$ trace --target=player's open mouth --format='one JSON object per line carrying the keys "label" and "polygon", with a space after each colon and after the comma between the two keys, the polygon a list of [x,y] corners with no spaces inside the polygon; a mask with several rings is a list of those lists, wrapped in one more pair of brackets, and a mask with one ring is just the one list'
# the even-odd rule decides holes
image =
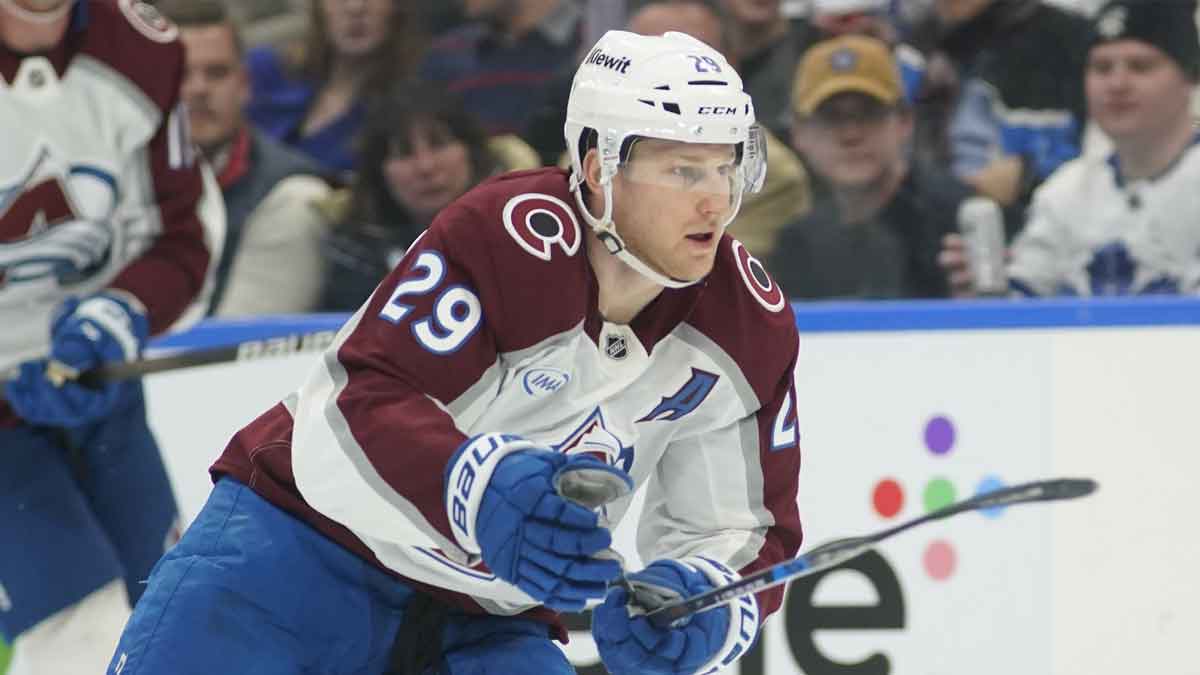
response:
{"label": "player's open mouth", "polygon": [[694,241],[704,243],[711,241],[715,235],[712,233],[701,233],[699,234],[693,234],[687,235],[687,238]]}

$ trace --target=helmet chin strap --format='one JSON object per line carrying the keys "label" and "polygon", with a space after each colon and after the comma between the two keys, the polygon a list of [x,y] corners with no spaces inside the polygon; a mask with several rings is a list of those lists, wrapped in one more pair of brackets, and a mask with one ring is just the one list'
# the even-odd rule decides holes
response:
{"label": "helmet chin strap", "polygon": [[623,240],[616,231],[615,225],[612,220],[612,192],[611,179],[602,182],[604,198],[604,212],[599,219],[593,216],[584,201],[582,186],[584,180],[580,177],[572,181],[571,189],[575,196],[576,202],[583,216],[606,249],[624,263],[656,284],[669,288],[685,288],[698,283],[702,280],[689,281],[673,278],[656,271],[629,251]]}
{"label": "helmet chin strap", "polygon": [[15,17],[24,21],[32,23],[45,24],[57,21],[70,12],[75,4],[75,0],[69,0],[53,10],[41,12],[27,9],[19,6],[12,0],[0,0],[0,7]]}

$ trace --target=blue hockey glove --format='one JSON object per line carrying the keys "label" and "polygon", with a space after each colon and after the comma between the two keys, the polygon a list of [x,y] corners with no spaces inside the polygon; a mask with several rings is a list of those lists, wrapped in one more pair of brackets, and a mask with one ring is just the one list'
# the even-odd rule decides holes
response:
{"label": "blue hockey glove", "polygon": [[557,611],[581,611],[589,598],[604,598],[608,583],[621,575],[618,562],[592,557],[611,545],[611,534],[599,524],[598,514],[557,494],[554,483],[555,473],[565,468],[607,467],[591,456],[561,454],[513,435],[489,434],[471,438],[458,449],[447,465],[445,491],[447,514],[458,543],[468,554],[480,556],[496,576],[514,585],[534,599]]}
{"label": "blue hockey glove", "polygon": [[144,311],[131,296],[115,293],[102,293],[82,299],[67,299],[57,311],[51,325],[51,344],[49,358],[23,363],[18,377],[7,385],[5,395],[18,416],[33,424],[58,427],[74,427],[94,421],[112,412],[126,384],[114,382],[90,388],[72,380],[80,374],[107,362],[132,360],[138,358],[149,331],[149,323]]}
{"label": "blue hockey glove", "polygon": [[[752,595],[685,618],[668,628],[656,628],[643,616],[645,607],[630,606],[630,597],[624,588],[612,588],[604,602],[592,612],[592,633],[604,665],[612,675],[652,674],[657,675],[687,675],[710,672],[730,664],[749,649],[757,635],[758,621],[757,602]],[[689,597],[736,580],[736,574],[714,561],[704,558],[688,558],[683,560],[659,559],[641,571],[627,576],[628,581],[645,592],[639,595],[675,600]]]}

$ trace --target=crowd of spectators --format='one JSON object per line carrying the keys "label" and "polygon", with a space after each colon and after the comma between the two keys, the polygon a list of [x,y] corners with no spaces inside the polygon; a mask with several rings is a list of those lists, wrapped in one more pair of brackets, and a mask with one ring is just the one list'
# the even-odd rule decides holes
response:
{"label": "crowd of spectators", "polygon": [[156,5],[182,26],[190,67],[184,94],[198,147],[219,176],[230,220],[212,312],[220,315],[354,310],[443,205],[496,172],[547,165],[567,166],[562,130],[572,73],[594,36],[614,27],[642,33],[685,31],[721,50],[741,73],[767,137],[769,168],[764,192],[750,198],[730,230],[768,269],[790,297],[801,299],[952,298],[976,295],[977,243],[961,231],[960,206],[972,196],[992,200],[1000,212],[1011,293],[1015,295],[1190,293],[1200,290],[1200,209],[1194,189],[1195,92],[1200,66],[1195,0],[806,0],[626,0],[592,4],[578,0],[293,0],[271,3],[277,10],[255,18],[218,0],[159,0]]}

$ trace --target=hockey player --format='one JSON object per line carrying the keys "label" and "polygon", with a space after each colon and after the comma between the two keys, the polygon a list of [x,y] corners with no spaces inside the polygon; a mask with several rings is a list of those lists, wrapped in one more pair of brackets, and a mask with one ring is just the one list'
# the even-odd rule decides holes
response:
{"label": "hockey player", "polygon": [[72,675],[99,672],[107,662],[150,569],[177,534],[175,504],[159,452],[147,426],[141,387],[137,382],[89,388],[71,380],[78,373],[105,362],[135,359],[147,337],[172,325],[201,292],[209,267],[211,246],[224,224],[216,183],[206,183],[218,201],[203,199],[205,180],[193,160],[177,93],[182,71],[182,50],[172,29],[147,6],[126,0],[0,0],[0,129],[5,129],[0,166],[0,373],[11,380],[0,400],[0,630],[14,645],[13,673]]}
{"label": "hockey player", "polygon": [[[1113,142],[1113,155],[1077,158],[1058,169],[1036,193],[1024,230],[1013,242],[1008,270],[1011,288],[1018,294],[1099,296],[1200,292],[1200,136],[1191,114],[1191,102],[1200,74],[1200,42],[1195,21],[1195,0],[1111,0],[1093,19],[1094,36],[1084,77],[1090,115]],[[973,295],[969,260],[961,237],[949,235],[940,259],[958,295]]]}
{"label": "hockey player", "polygon": [[707,672],[732,662],[752,645],[762,618],[780,606],[781,588],[740,599],[670,629],[653,628],[614,584],[619,564],[602,554],[632,498],[624,495],[593,512],[559,494],[557,480],[587,468],[646,493],[637,542],[646,568],[629,576],[668,595],[689,596],[796,554],[801,536],[796,503],[799,456],[793,376],[798,346],[793,314],[778,287],[724,228],[763,178],[762,140],[740,79],[718,52],[682,33],[645,37],[613,30],[599,40],[577,71],[564,128],[573,166],[512,173],[489,180],[448,206],[341,331],[300,389],[237,433],[211,470],[216,487],[191,528],[158,565],[110,663],[110,675],[253,673],[382,673],[396,635],[430,651],[438,673],[570,673],[571,667],[549,638],[566,634],[554,610],[577,610],[602,597],[592,627],[604,664],[613,674]]}

